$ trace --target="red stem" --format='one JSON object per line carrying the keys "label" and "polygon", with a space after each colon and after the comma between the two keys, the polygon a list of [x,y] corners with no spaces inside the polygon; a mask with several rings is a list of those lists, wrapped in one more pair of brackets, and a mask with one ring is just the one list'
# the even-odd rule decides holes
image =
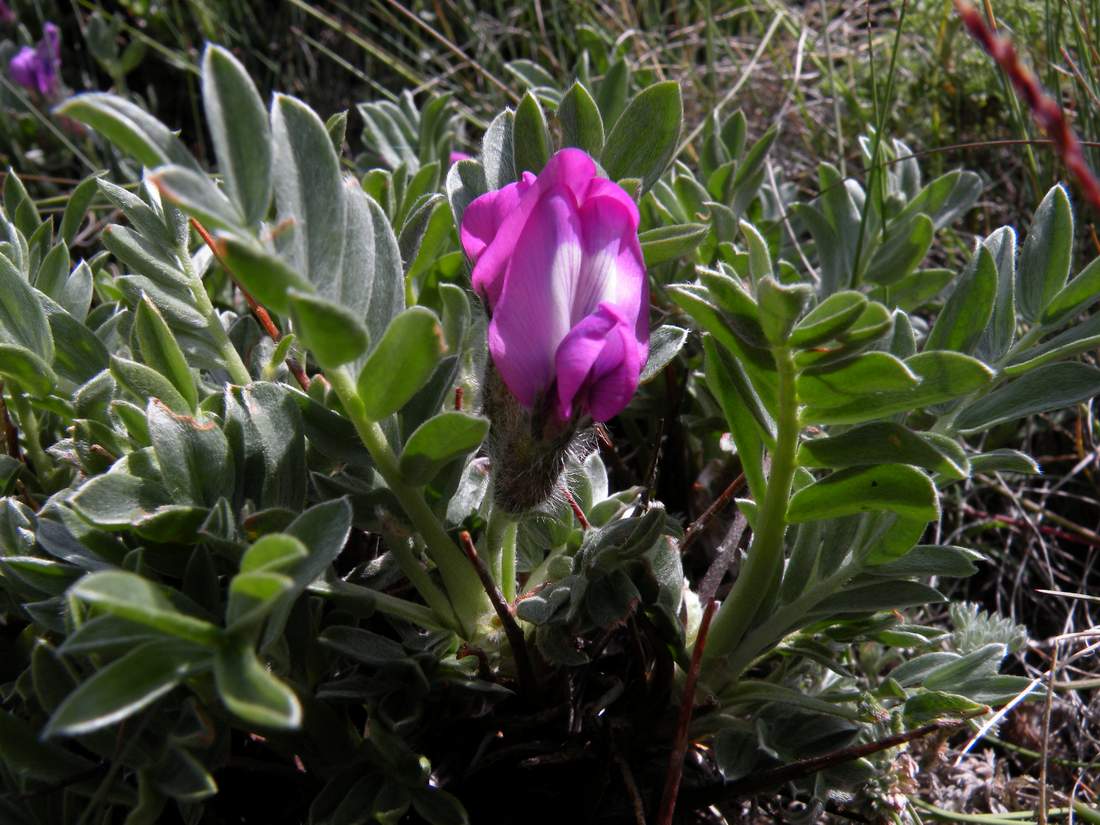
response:
{"label": "red stem", "polygon": [[1010,40],[993,31],[977,9],[966,0],[955,0],[955,5],[964,24],[971,35],[1005,72],[1019,96],[1029,108],[1035,121],[1050,138],[1056,152],[1080,186],[1088,202],[1100,215],[1100,185],[1085,159],[1081,143],[1070,126],[1062,109],[1055,100],[1044,92],[1036,77],[1021,61]]}
{"label": "red stem", "polygon": [[708,601],[702,617],[695,644],[689,669],[686,675],[674,742],[670,757],[656,825],[672,825],[674,812],[681,781],[684,761],[689,743],[688,731],[693,709],[695,691],[709,628],[717,605],[713,598]]}

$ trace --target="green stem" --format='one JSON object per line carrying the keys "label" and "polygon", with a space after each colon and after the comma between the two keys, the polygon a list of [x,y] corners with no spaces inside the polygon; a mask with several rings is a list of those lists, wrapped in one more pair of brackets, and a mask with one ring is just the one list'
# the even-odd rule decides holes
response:
{"label": "green stem", "polygon": [[459,624],[460,633],[466,638],[471,638],[480,620],[490,612],[490,604],[476,573],[466,557],[445,531],[423,497],[421,490],[406,483],[401,475],[397,459],[378,423],[368,418],[351,376],[344,367],[327,372],[327,377],[338,395],[359,436],[370,454],[377,470],[400,503],[405,513],[426,543],[429,554],[439,570]]}
{"label": "green stem", "polygon": [[759,512],[752,543],[742,569],[730,593],[716,615],[710,629],[704,660],[709,661],[726,656],[735,650],[781,572],[784,554],[784,538],[786,526],[786,512],[796,467],[795,457],[800,433],[795,385],[795,368],[790,349],[782,345],[773,349],[779,380],[777,402],[776,441],[762,507]]}
{"label": "green stem", "polygon": [[458,631],[460,626],[451,604],[445,593],[434,583],[413,552],[407,539],[400,536],[387,533],[385,537],[386,544],[403,572],[421,597],[450,629]]}
{"label": "green stem", "polygon": [[525,591],[529,592],[540,586],[548,579],[549,573],[549,566],[554,559],[564,554],[567,549],[567,545],[560,545],[550,549],[543,561],[532,571],[525,583]]}
{"label": "green stem", "polygon": [[503,595],[506,601],[513,602],[516,596],[517,583],[516,578],[516,549],[518,529],[518,523],[510,519],[504,530],[502,552],[502,579],[501,583]]}
{"label": "green stem", "polygon": [[424,628],[436,630],[453,631],[453,627],[447,625],[432,608],[372,589],[335,579],[331,581],[317,580],[307,588],[310,593],[326,598],[343,608],[358,615],[368,616],[378,612],[399,618]]}
{"label": "green stem", "polygon": [[220,320],[201,280],[195,271],[189,251],[184,243],[178,251],[178,256],[186,276],[196,309],[206,320],[206,327],[212,338],[234,383],[244,386],[252,383],[252,378],[246,366],[230,340]]}
{"label": "green stem", "polygon": [[54,468],[54,463],[48,454],[43,450],[36,416],[25,395],[15,387],[9,387],[8,407],[14,415],[23,434],[24,447],[33,462],[36,474],[44,486],[48,486],[49,478]]}

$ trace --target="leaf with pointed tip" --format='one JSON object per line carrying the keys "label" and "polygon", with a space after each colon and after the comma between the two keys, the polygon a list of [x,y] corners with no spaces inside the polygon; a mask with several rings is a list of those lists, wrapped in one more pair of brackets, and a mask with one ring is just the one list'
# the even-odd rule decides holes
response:
{"label": "leaf with pointed tip", "polygon": [[219,46],[208,44],[202,59],[202,76],[203,104],[220,170],[224,176],[226,190],[247,225],[255,224],[266,216],[272,193],[270,128],[266,111],[255,85],[242,65],[230,52]]}

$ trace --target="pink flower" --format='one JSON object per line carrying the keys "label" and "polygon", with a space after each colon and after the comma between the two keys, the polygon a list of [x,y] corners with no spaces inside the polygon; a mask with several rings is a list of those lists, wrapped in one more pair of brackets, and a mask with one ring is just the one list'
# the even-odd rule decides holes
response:
{"label": "pink flower", "polygon": [[586,152],[565,148],[553,156],[538,177],[526,171],[521,180],[475,199],[464,212],[460,233],[464,249],[473,262],[472,285],[487,304],[491,315],[488,336],[493,364],[511,393],[528,409],[551,403],[563,422],[584,411],[598,421],[607,421],[625,408],[635,392],[648,354],[648,285],[638,236],[639,214],[636,204],[620,186],[596,175],[596,165]]}
{"label": "pink flower", "polygon": [[36,91],[45,98],[52,98],[58,91],[60,79],[60,31],[55,24],[48,22],[43,26],[43,37],[34,48],[27,46],[22,47],[10,61],[9,68],[12,79],[19,84],[32,91]]}
{"label": "pink flower", "polygon": [[468,154],[460,151],[451,151],[449,155],[449,164],[452,165],[462,160],[470,159],[472,157]]}

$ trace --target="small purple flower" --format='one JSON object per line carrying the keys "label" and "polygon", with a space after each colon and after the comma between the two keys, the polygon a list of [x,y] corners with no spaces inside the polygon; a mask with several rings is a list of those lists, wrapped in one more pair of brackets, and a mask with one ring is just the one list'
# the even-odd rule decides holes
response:
{"label": "small purple flower", "polygon": [[60,80],[60,29],[54,24],[48,21],[43,27],[43,37],[34,48],[27,46],[22,47],[10,61],[9,69],[12,79],[29,90],[38,92],[43,98],[53,98],[58,91]]}
{"label": "small purple flower", "polygon": [[17,21],[17,17],[13,10],[2,0],[0,0],[0,23],[11,25]]}
{"label": "small purple flower", "polygon": [[468,154],[460,151],[451,151],[449,155],[449,164],[452,165],[462,160],[470,159],[472,157]]}
{"label": "small purple flower", "polygon": [[528,410],[542,403],[552,405],[561,421],[586,411],[597,421],[607,421],[624,409],[636,391],[648,351],[648,284],[638,236],[639,214],[636,204],[620,186],[596,175],[596,165],[586,152],[565,148],[553,156],[538,177],[526,171],[521,180],[475,199],[464,212],[460,233],[464,249],[473,262],[472,286],[486,302],[492,315],[488,335],[493,364],[511,393]]}

